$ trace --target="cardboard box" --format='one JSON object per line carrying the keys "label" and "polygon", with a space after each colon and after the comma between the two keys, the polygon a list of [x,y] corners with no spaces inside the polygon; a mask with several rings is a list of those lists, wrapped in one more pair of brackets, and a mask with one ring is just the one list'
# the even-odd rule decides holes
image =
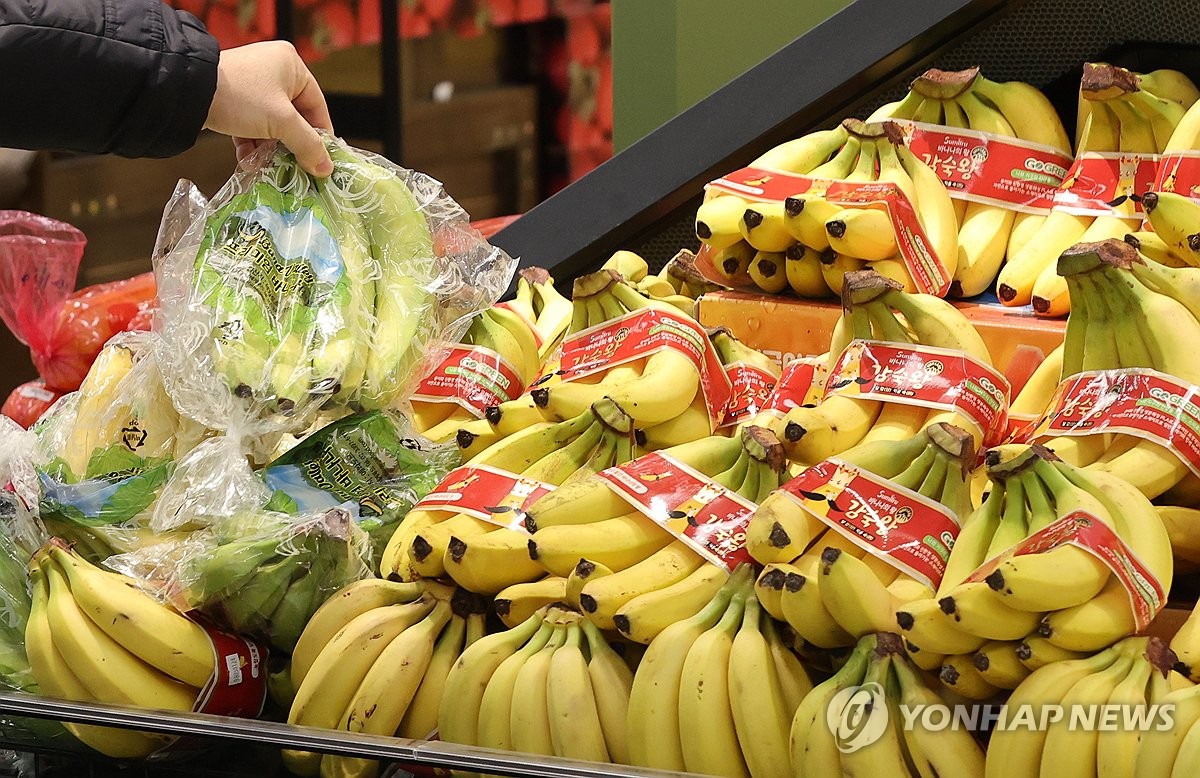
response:
{"label": "cardboard box", "polygon": [[[697,302],[697,318],[706,327],[725,326],[743,342],[782,363],[797,357],[823,353],[827,350],[833,327],[841,313],[840,303],[832,301],[802,300],[791,297],[731,291],[706,294]],[[1010,308],[995,304],[956,302],[956,306],[971,320],[982,336],[992,356],[994,365],[1007,376],[1016,394],[1045,355],[1062,343],[1066,321],[1041,319],[1034,316],[1029,308]]]}

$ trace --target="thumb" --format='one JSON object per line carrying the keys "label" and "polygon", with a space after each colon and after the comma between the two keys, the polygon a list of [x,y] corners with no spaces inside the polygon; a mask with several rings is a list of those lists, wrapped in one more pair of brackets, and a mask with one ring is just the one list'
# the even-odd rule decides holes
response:
{"label": "thumb", "polygon": [[296,110],[292,109],[279,128],[278,137],[293,153],[301,167],[310,174],[320,177],[326,177],[332,173],[334,166],[320,134]]}

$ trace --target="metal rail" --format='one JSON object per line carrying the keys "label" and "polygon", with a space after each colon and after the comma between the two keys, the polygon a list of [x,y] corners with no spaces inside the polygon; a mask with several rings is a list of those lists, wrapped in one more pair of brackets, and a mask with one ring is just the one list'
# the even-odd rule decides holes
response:
{"label": "metal rail", "polygon": [[0,713],[68,722],[108,726],[182,736],[238,741],[338,755],[400,762],[409,765],[449,768],[517,778],[663,778],[680,775],[676,773],[476,748],[441,742],[358,734],[251,719],[169,711],[152,711],[109,704],[72,702],[16,692],[0,692]]}

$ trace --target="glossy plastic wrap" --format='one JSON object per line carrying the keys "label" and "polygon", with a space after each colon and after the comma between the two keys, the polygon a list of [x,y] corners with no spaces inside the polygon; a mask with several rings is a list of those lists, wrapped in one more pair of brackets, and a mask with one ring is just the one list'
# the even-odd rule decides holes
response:
{"label": "glossy plastic wrap", "polygon": [[336,170],[328,179],[315,179],[301,170],[285,147],[262,147],[244,172],[236,173],[198,216],[192,199],[177,193],[160,230],[160,245],[173,247],[156,260],[163,336],[169,344],[168,389],[181,411],[217,429],[241,427],[239,434],[305,430],[324,407],[339,406],[368,410],[390,406],[410,390],[464,332],[471,316],[494,302],[507,287],[516,263],[470,227],[466,213],[430,178],[327,137]]}

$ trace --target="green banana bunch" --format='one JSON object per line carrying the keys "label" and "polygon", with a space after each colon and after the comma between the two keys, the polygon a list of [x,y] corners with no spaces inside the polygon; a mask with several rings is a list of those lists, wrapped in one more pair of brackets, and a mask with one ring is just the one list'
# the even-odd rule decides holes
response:
{"label": "green banana bunch", "polygon": [[268,515],[245,519],[258,525],[250,532],[244,527],[226,528],[227,540],[204,554],[195,556],[183,576],[187,588],[185,596],[189,604],[236,632],[267,639],[274,648],[290,653],[311,616],[330,594],[367,571],[361,557],[366,543],[349,514],[341,509],[332,509],[312,520],[297,522],[291,517],[281,522]]}

